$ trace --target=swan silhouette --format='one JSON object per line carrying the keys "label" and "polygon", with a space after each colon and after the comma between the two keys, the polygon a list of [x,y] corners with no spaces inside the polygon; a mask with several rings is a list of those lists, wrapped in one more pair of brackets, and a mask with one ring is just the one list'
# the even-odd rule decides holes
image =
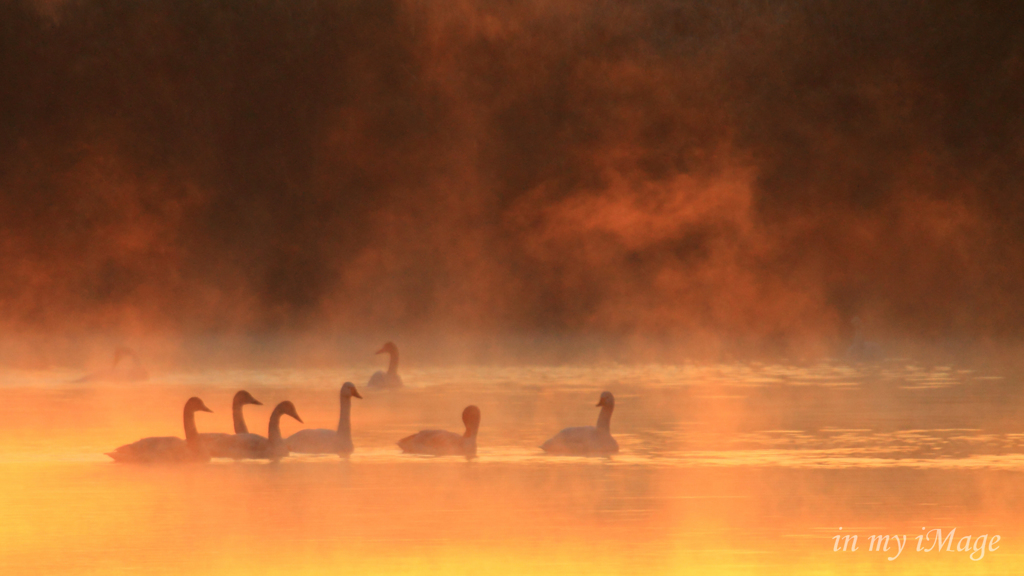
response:
{"label": "swan silhouette", "polygon": [[617,453],[619,449],[618,444],[610,433],[610,420],[615,404],[614,397],[611,392],[603,391],[597,406],[602,408],[598,418],[596,426],[572,427],[564,429],[544,443],[541,447],[546,453],[561,455],[607,455]]}
{"label": "swan silhouette", "polygon": [[881,359],[883,355],[882,348],[877,342],[866,340],[864,335],[863,324],[860,318],[856,316],[851,319],[850,323],[853,328],[853,334],[850,346],[846,349],[847,357],[856,361],[869,361]]}
{"label": "swan silhouette", "polygon": [[183,412],[185,439],[174,437],[148,437],[120,447],[106,454],[116,462],[131,463],[146,463],[167,462],[171,463],[208,461],[210,457],[200,441],[195,422],[195,411],[212,412],[199,397],[192,397],[186,402]]}
{"label": "swan silhouette", "polygon": [[340,413],[337,430],[319,429],[307,429],[298,431],[287,439],[286,444],[289,451],[297,453],[315,454],[320,453],[351,454],[354,449],[351,437],[351,423],[350,419],[351,405],[351,397],[363,399],[352,382],[345,382],[340,391]]}
{"label": "swan silhouette", "polygon": [[[111,368],[91,373],[72,382],[77,383],[99,381],[109,381],[130,382],[143,381],[149,379],[149,374],[142,366],[136,353],[128,347],[120,346],[115,349],[114,357]],[[120,361],[125,358],[131,359],[127,364]]]}
{"label": "swan silhouette", "polygon": [[212,457],[247,458],[250,452],[249,443],[240,437],[249,432],[243,416],[242,408],[246,405],[263,405],[260,401],[256,400],[250,393],[244,390],[240,390],[234,395],[232,403],[232,413],[234,428],[234,434],[218,433],[205,433],[199,434],[200,440]]}
{"label": "swan silhouette", "polygon": [[372,388],[399,388],[403,386],[403,382],[397,371],[399,357],[398,350],[395,344],[389,341],[383,345],[381,349],[376,352],[376,354],[388,353],[390,358],[387,372],[378,371],[373,374],[367,383],[367,387]]}
{"label": "swan silhouette", "polygon": [[477,437],[481,415],[479,408],[471,404],[463,410],[462,419],[466,427],[465,433],[461,435],[456,433],[443,430],[424,430],[400,440],[397,443],[404,453],[435,455],[463,455],[469,458],[476,456],[477,448]]}
{"label": "swan silhouette", "polygon": [[230,457],[250,459],[268,459],[276,461],[289,455],[289,451],[280,431],[280,418],[284,415],[290,416],[299,422],[303,422],[291,401],[283,401],[276,406],[270,417],[267,437],[249,433],[242,433],[229,436],[230,440]]}

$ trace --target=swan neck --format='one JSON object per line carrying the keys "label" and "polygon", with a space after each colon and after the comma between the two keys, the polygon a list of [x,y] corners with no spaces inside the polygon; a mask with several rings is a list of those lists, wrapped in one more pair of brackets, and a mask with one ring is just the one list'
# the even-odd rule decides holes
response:
{"label": "swan neck", "polygon": [[596,427],[600,430],[606,431],[610,431],[610,421],[613,410],[613,406],[604,405],[602,408],[598,418]]}
{"label": "swan neck", "polygon": [[270,418],[268,430],[268,438],[271,443],[277,443],[282,441],[282,437],[280,427],[280,420],[282,412],[276,409],[275,409]]}
{"label": "swan neck", "polygon": [[390,357],[388,369],[388,374],[396,374],[399,360],[399,356],[397,350],[389,351],[389,355]]}
{"label": "swan neck", "polygon": [[344,438],[351,438],[351,424],[350,420],[351,406],[351,397],[342,397],[340,401],[340,413],[337,428],[337,436]]}
{"label": "swan neck", "polygon": [[186,409],[183,414],[184,428],[186,441],[190,443],[194,443],[198,441],[198,433],[195,422],[195,415],[193,410]]}
{"label": "swan neck", "polygon": [[239,403],[232,406],[232,414],[235,434],[243,434],[249,432],[242,413],[242,404]]}
{"label": "swan neck", "polygon": [[469,423],[466,427],[465,433],[464,434],[464,438],[475,438],[477,435],[479,427],[479,423]]}

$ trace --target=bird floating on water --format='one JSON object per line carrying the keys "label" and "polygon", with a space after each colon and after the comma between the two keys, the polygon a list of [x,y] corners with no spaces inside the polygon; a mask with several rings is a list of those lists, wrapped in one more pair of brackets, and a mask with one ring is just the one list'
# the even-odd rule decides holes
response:
{"label": "bird floating on water", "polygon": [[151,463],[164,462],[171,463],[194,462],[204,462],[209,460],[210,456],[200,441],[195,422],[195,411],[212,412],[199,397],[192,397],[186,402],[183,412],[185,439],[174,437],[150,437],[122,446],[106,454],[117,462],[130,463]]}
{"label": "bird floating on water", "polygon": [[614,397],[611,392],[603,391],[597,406],[602,408],[598,418],[596,426],[574,427],[566,428],[542,444],[541,449],[550,454],[565,455],[597,456],[614,454],[619,451],[618,442],[610,435],[610,421],[615,403]]}
{"label": "bird floating on water", "polygon": [[351,397],[363,399],[352,382],[345,382],[340,391],[340,413],[337,430],[321,429],[307,429],[298,431],[287,439],[286,444],[290,452],[311,454],[322,453],[333,453],[345,455],[351,454],[354,449],[351,434]]}
{"label": "bird floating on water", "polygon": [[[138,356],[131,348],[120,346],[115,349],[114,357],[111,368],[91,373],[74,381],[75,383],[102,381],[133,382],[148,380],[149,374],[142,366]],[[124,358],[130,359],[128,363],[121,363]]]}
{"label": "bird floating on water", "polygon": [[234,434],[218,433],[203,433],[199,435],[201,441],[212,457],[242,458],[248,458],[251,451],[251,440],[246,438],[242,435],[250,435],[244,419],[242,408],[246,405],[263,405],[248,392],[242,389],[234,395],[232,403],[232,414],[234,429]]}
{"label": "bird floating on water", "polygon": [[280,418],[284,415],[290,416],[299,422],[303,423],[291,401],[282,401],[275,408],[270,417],[268,428],[268,434],[267,438],[254,434],[240,434],[241,440],[246,443],[245,447],[245,458],[257,458],[278,460],[289,455],[289,450],[280,432]]}
{"label": "bird floating on water", "polygon": [[398,375],[397,370],[399,358],[398,350],[395,344],[389,341],[383,345],[381,349],[376,352],[376,354],[388,353],[390,358],[387,372],[377,371],[372,375],[367,384],[367,388],[401,388],[403,384],[401,377]]}
{"label": "bird floating on water", "polygon": [[856,316],[851,319],[850,323],[853,329],[853,333],[850,344],[846,352],[847,358],[856,362],[866,362],[875,361],[883,359],[883,353],[882,348],[878,342],[867,340],[864,335],[863,323],[859,317]]}
{"label": "bird floating on water", "polygon": [[424,430],[398,441],[398,446],[406,453],[434,455],[461,455],[471,458],[476,456],[477,448],[477,437],[481,415],[479,408],[471,404],[463,410],[462,419],[466,427],[464,434],[460,435],[456,433],[443,430]]}
{"label": "bird floating on water", "polygon": [[231,440],[229,457],[240,459],[268,459],[276,461],[289,455],[289,451],[280,431],[280,418],[284,415],[290,416],[299,422],[303,422],[297,413],[293,403],[289,401],[283,401],[277,405],[270,416],[267,437],[251,433],[243,433],[230,436]]}

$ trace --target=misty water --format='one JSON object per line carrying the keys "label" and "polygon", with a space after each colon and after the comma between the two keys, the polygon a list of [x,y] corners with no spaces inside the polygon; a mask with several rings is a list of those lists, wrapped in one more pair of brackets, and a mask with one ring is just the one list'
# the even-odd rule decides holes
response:
{"label": "misty water", "polygon": [[[464,573],[748,573],[1015,573],[1020,562],[1019,515],[1024,507],[1024,426],[1020,419],[1020,376],[889,359],[872,365],[830,361],[800,366],[759,363],[655,365],[515,366],[441,366],[402,370],[407,387],[397,391],[367,390],[367,368],[159,371],[141,383],[71,383],[81,372],[66,370],[5,370],[0,377],[5,398],[0,413],[0,573],[143,573],[147,574]],[[353,379],[365,397],[351,408],[356,451],[348,460],[332,456],[292,456],[280,462],[215,460],[206,465],[115,465],[103,452],[145,436],[181,435],[181,407],[188,396],[199,395],[216,413],[196,416],[200,432],[231,432],[230,397],[243,387],[265,404],[244,409],[250,430],[263,433],[273,404],[290,398],[305,422],[281,421],[285,436],[305,427],[335,427],[339,386]],[[550,457],[537,446],[563,427],[594,424],[598,394],[607,388],[617,395],[612,427],[622,452],[611,458]],[[402,455],[394,441],[423,428],[462,430],[460,411],[471,402],[483,410],[478,459]],[[956,529],[956,536],[1001,535],[998,547],[976,562],[962,552],[913,552],[916,536],[934,528]],[[911,540],[901,555],[866,550],[868,534],[907,535]],[[859,551],[835,552],[833,536],[859,534]]]}
{"label": "misty water", "polygon": [[[1024,574],[1024,354],[1024,2],[751,1],[93,0],[1,0],[0,22],[0,575],[185,574],[630,574]],[[194,395],[215,411],[196,415],[199,432],[231,432],[231,396],[245,388],[264,404],[245,408],[250,430],[264,434],[274,404],[290,399],[306,424],[285,417],[283,434],[336,425],[339,387],[350,379],[365,397],[351,406],[355,454],[171,466],[115,464],[105,453],[146,436],[182,436],[182,406]],[[602,390],[616,394],[611,429],[623,450],[612,458],[549,457],[537,447],[564,427],[594,425]],[[471,403],[482,409],[478,458],[404,456],[395,441],[424,428],[461,431],[460,413]],[[363,386],[383,362],[371,352],[391,338],[403,347],[403,391],[372,391]],[[109,366],[119,346],[132,346],[150,377],[142,382],[76,379]],[[954,551],[917,552],[917,537],[942,529]],[[871,535],[901,537],[901,552],[868,550]]]}

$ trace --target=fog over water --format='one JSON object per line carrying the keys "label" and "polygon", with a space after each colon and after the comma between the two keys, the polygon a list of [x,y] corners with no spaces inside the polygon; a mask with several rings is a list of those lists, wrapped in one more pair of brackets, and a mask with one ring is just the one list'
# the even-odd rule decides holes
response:
{"label": "fog over water", "polygon": [[[405,391],[362,389],[363,400],[352,400],[352,457],[293,455],[277,463],[216,458],[208,464],[117,465],[102,453],[143,436],[181,434],[181,404],[197,394],[215,411],[195,418],[200,432],[231,432],[231,396],[242,387],[264,403],[244,410],[250,430],[264,432],[272,405],[292,399],[305,423],[282,421],[284,435],[306,427],[333,427],[338,417],[338,384],[347,377],[362,382],[375,367],[367,363],[335,369],[255,369],[160,371],[143,383],[67,383],[74,370],[0,370],[0,569],[6,574],[87,574],[141,571],[150,574],[308,574],[347,570],[369,574],[635,574],[638,569],[650,574],[1019,574],[1024,436],[1021,432],[1021,376],[887,362],[877,366],[764,364],[522,367],[447,366],[404,369]],[[537,446],[561,427],[594,424],[598,390],[614,389],[617,405],[610,425],[622,451],[611,459],[546,456]],[[459,430],[459,414],[469,402],[481,407],[478,458],[401,455],[395,441],[419,429]],[[956,539],[1001,536],[998,546],[975,561],[965,552],[935,550],[935,533],[917,552],[916,536],[956,528]],[[908,536],[904,551],[868,551],[868,537],[874,533]],[[859,551],[835,552],[835,534],[860,535]]]}
{"label": "fog over water", "polygon": [[825,354],[851,335],[850,320],[860,316],[869,332],[889,338],[1018,338],[1024,317],[1024,200],[1018,189],[1024,170],[1024,27],[1020,3],[820,2],[391,2],[16,0],[2,4],[0,115],[0,320],[8,333],[113,334],[115,338],[239,331],[600,334],[610,338],[678,338],[787,351],[794,346]]}
{"label": "fog over water", "polygon": [[[0,574],[588,574],[1021,574],[1024,469],[1024,2],[778,1],[0,0]],[[273,406],[289,400],[303,420],[284,418],[280,434],[339,427],[339,388],[348,380],[361,392],[349,401],[353,453],[170,465],[116,464],[105,454],[144,437],[183,436],[182,408],[195,395],[213,411],[194,415],[199,433],[232,432],[231,397],[243,388],[263,403],[244,408],[250,431],[265,434]],[[562,429],[594,425],[602,390],[615,394],[609,429],[621,451],[612,457],[552,456],[539,447]],[[464,431],[460,416],[469,404],[481,411],[476,457],[403,455],[395,442],[421,430]],[[373,353],[390,340],[401,350],[401,390],[366,386],[389,359]],[[914,539],[940,529],[969,539],[971,550],[924,552]],[[908,539],[902,552],[868,550],[868,537],[885,534]],[[838,549],[842,536],[860,536],[860,551]],[[158,444],[195,457],[185,440]]]}

